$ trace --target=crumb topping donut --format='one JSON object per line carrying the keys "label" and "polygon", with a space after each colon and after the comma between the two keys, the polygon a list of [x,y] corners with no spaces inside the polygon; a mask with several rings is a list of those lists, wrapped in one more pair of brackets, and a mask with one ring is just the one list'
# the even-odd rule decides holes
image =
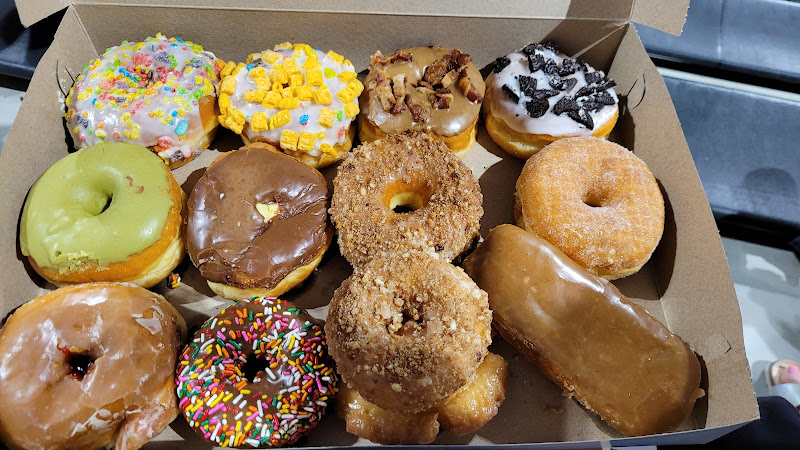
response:
{"label": "crumb topping donut", "polygon": [[50,282],[59,285],[101,281],[126,281],[146,287],[151,287],[170,274],[183,258],[184,237],[182,228],[183,192],[169,170],[154,153],[138,145],[123,143],[100,143],[68,155],[49,167],[30,190],[20,220],[20,247],[23,255],[27,256],[34,270]]}
{"label": "crumb topping donut", "polygon": [[620,145],[604,140],[589,137],[563,139],[550,144],[527,161],[516,185],[516,215],[518,225],[551,243],[592,273],[610,280],[630,275],[636,272],[647,262],[660,241],[664,227],[665,214],[663,197],[655,178],[642,160]]}
{"label": "crumb topping donut", "polygon": [[618,115],[618,98],[613,88],[617,83],[584,62],[561,53],[554,44],[530,44],[519,51],[497,59],[492,65],[493,71],[487,79],[487,106],[484,110],[487,130],[496,143],[514,156],[527,158],[544,146],[561,137],[578,136],[593,136],[605,139],[615,125]]}
{"label": "crumb topping donut", "polygon": [[218,446],[242,448],[265,448],[291,444],[314,428],[325,413],[327,405],[336,390],[337,378],[329,361],[325,335],[320,323],[289,302],[273,298],[259,297],[238,302],[206,321],[180,356],[176,378],[180,409],[184,417],[199,435]]}
{"label": "crumb topping donut", "polygon": [[183,317],[162,297],[138,286],[122,283],[92,283],[61,288],[27,302],[12,314],[0,332],[0,425],[0,438],[12,448],[101,448],[115,444],[116,448],[139,448],[168,425],[178,414],[173,378],[174,369],[186,332]]}
{"label": "crumb topping donut", "polygon": [[194,264],[216,293],[231,300],[255,296],[275,296],[284,293],[307,278],[321,260],[332,239],[333,230],[327,219],[328,188],[325,179],[316,169],[280,152],[269,144],[254,143],[235,151],[225,153],[214,162],[196,184],[189,198],[187,220],[187,250]]}
{"label": "crumb topping donut", "polygon": [[483,214],[480,186],[469,168],[450,151],[446,145],[425,133],[415,133],[410,135],[391,135],[381,140],[362,145],[353,151],[338,168],[334,183],[334,192],[330,210],[332,222],[337,226],[340,252],[354,266],[362,265],[378,253],[413,249],[428,252],[449,262],[466,251],[479,235],[480,220]]}
{"label": "crumb topping donut", "polygon": [[264,52],[251,54],[247,59],[247,64],[229,62],[222,72],[223,79],[220,88],[220,123],[240,135],[245,143],[266,142],[280,148],[287,153],[314,167],[320,168],[338,161],[351,149],[355,128],[350,123],[359,112],[358,97],[363,90],[363,84],[356,77],[355,69],[351,62],[333,51],[325,53],[305,44],[293,44],[286,42]]}
{"label": "crumb topping donut", "polygon": [[408,131],[427,131],[446,143],[459,157],[463,157],[475,142],[477,122],[485,91],[485,85],[482,77],[469,55],[458,50],[436,47],[417,47],[397,51],[386,56],[379,52],[375,53],[370,62],[370,71],[365,80],[366,89],[359,99],[363,113],[359,118],[359,136],[362,142],[368,142],[383,138],[390,134],[401,134]]}
{"label": "crumb topping donut", "polygon": [[172,168],[185,164],[210,144],[218,124],[216,114],[216,90],[219,80],[219,72],[225,64],[198,44],[158,34],[139,43],[124,42],[119,46],[109,48],[103,55],[87,64],[66,97],[66,119],[76,147],[81,148],[108,141],[135,143],[149,148],[158,154]]}
{"label": "crumb topping donut", "polygon": [[487,297],[462,270],[442,260],[414,250],[403,253],[382,254],[354,272],[335,292],[329,307],[325,328],[332,357],[343,380],[366,400],[382,408],[415,413],[434,407],[469,381],[488,352],[487,348],[491,341],[490,328],[492,317]]}

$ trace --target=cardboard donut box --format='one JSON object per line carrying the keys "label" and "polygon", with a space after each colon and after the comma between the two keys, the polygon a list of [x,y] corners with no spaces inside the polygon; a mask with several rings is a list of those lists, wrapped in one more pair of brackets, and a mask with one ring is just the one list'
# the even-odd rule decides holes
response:
{"label": "cardboard donut box", "polygon": [[[698,400],[692,414],[674,433],[627,439],[573,400],[563,397],[560,390],[498,337],[490,349],[510,361],[507,398],[495,419],[472,435],[456,437],[442,431],[434,444],[448,445],[536,444],[550,448],[705,443],[759,417],[745,353],[738,304],[718,232],[664,82],[642,46],[631,21],[680,34],[689,1],[624,0],[422,1],[379,3],[350,0],[334,2],[313,1],[197,0],[16,0],[21,19],[26,27],[63,8],[67,9],[50,48],[39,63],[0,158],[0,248],[5,269],[0,297],[0,318],[28,300],[54,288],[34,273],[18,246],[19,218],[28,189],[49,166],[70,152],[72,146],[63,121],[65,94],[85,63],[123,40],[140,41],[159,32],[198,43],[224,60],[243,61],[247,55],[285,41],[307,43],[324,50],[334,50],[351,60],[359,71],[365,71],[373,52],[430,45],[458,48],[471,55],[477,67],[485,69],[495,59],[533,42],[554,41],[567,53],[607,72],[616,82],[620,100],[620,119],[610,139],[627,147],[647,163],[660,184],[666,204],[666,224],[663,238],[652,258],[638,274],[614,282],[620,290],[680,336],[700,356],[704,397]],[[497,224],[513,223],[514,185],[523,163],[496,147],[480,123],[477,143],[464,160],[479,179],[484,197],[483,237]],[[174,304],[192,328],[231,303],[214,296],[187,257],[177,270],[184,282],[173,291],[162,282],[155,288]],[[335,289],[352,271],[334,243],[316,272],[301,286],[283,296],[322,317]],[[173,173],[188,194],[217,152],[241,147],[240,138],[221,128],[209,151]],[[324,447],[353,445],[359,440],[346,432],[343,421],[330,412],[317,429],[298,444]],[[170,448],[207,446],[180,417],[149,445]],[[322,171],[330,183],[336,171],[333,166]]]}

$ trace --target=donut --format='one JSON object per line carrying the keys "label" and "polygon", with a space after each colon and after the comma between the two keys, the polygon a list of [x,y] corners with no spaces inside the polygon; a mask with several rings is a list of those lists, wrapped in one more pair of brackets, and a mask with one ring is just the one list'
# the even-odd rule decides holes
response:
{"label": "donut", "polygon": [[179,357],[176,380],[181,414],[198,434],[215,445],[226,447],[263,448],[291,444],[315,427],[324,414],[328,403],[336,391],[337,377],[330,363],[322,325],[292,303],[274,298],[257,297],[238,302],[206,321]]}
{"label": "donut", "polygon": [[124,143],[99,143],[66,156],[47,169],[30,190],[20,220],[20,248],[36,272],[51,283],[61,285],[101,281],[129,282],[145,287],[151,287],[169,275],[183,258],[184,239],[182,227],[183,191],[161,159],[142,146]]}
{"label": "donut", "polygon": [[66,122],[76,148],[88,147],[102,142],[128,142],[147,147],[157,154],[172,168],[179,167],[192,159],[209,145],[215,134],[218,123],[216,112],[216,90],[224,63],[195,43],[158,34],[139,43],[124,42],[119,46],[111,47],[100,57],[87,64],[77,78],[66,99]]}
{"label": "donut", "polygon": [[442,141],[462,159],[475,143],[478,119],[485,90],[483,78],[469,55],[457,49],[453,50],[439,47],[416,47],[397,51],[385,57],[380,51],[374,54],[370,62],[370,71],[365,80],[366,89],[359,100],[363,112],[359,117],[359,137],[362,142],[369,142],[383,138],[390,134],[401,134],[408,131],[422,131],[429,132]]}
{"label": "donut", "polygon": [[187,220],[187,250],[192,261],[213,291],[222,297],[233,300],[257,296],[277,296],[299,284],[308,277],[320,262],[332,239],[333,230],[327,219],[328,188],[325,179],[316,169],[280,152],[269,144],[253,143],[235,151],[222,154],[206,171],[196,184],[189,198]]}
{"label": "donut", "polygon": [[618,98],[613,88],[616,83],[584,62],[561,53],[554,44],[530,44],[519,51],[497,59],[492,65],[492,72],[487,79],[486,105],[483,110],[486,128],[494,142],[510,154],[519,158],[526,159],[548,144],[563,137],[578,136],[592,136],[605,139],[614,127],[618,117]]}
{"label": "donut", "polygon": [[284,152],[316,168],[320,168],[338,161],[351,149],[355,130],[351,123],[360,110],[357,99],[363,90],[352,63],[333,51],[325,53],[305,44],[293,44],[286,42],[266,51],[249,55],[246,64],[229,62],[221,72],[223,78],[220,87],[220,123],[240,135],[244,142],[265,142],[281,148]]}
{"label": "donut", "polygon": [[174,368],[186,333],[185,323],[179,313],[161,296],[135,285],[124,283],[91,283],[60,288],[30,301],[14,311],[0,331],[0,421],[0,439],[11,448],[46,448],[50,449],[115,447],[138,449],[179,415],[173,381]]}
{"label": "donut", "polygon": [[665,216],[664,201],[656,180],[643,161],[622,146],[608,141],[590,137],[562,139],[550,144],[527,161],[516,184],[516,201],[515,214],[518,225],[550,242],[590,272],[610,280],[634,274],[649,260],[663,234]]}
{"label": "donut", "polygon": [[695,353],[678,337],[640,306],[632,302],[608,281],[591,274],[547,241],[507,223],[492,229],[486,238],[464,262],[463,268],[487,294],[493,312],[494,326],[502,336],[562,389],[565,396],[572,397],[625,435],[634,436],[664,433],[678,427],[692,412],[695,402],[703,393],[700,388],[701,368]]}
{"label": "donut", "polygon": [[362,265],[378,253],[414,249],[431,253],[449,262],[465,252],[479,235],[480,220],[483,214],[481,189],[470,169],[453,154],[446,145],[424,133],[414,133],[410,135],[390,135],[383,139],[359,146],[338,166],[330,212],[332,222],[337,226],[339,247],[343,256],[354,266]]}
{"label": "donut", "polygon": [[413,413],[424,411],[437,405],[469,381],[488,352],[487,348],[491,341],[491,314],[486,296],[462,270],[442,260],[413,249],[402,253],[388,253],[377,256],[364,266],[359,268],[336,290],[329,306],[325,329],[329,343],[329,350],[336,363],[338,372],[344,381],[368,401],[384,409]]}

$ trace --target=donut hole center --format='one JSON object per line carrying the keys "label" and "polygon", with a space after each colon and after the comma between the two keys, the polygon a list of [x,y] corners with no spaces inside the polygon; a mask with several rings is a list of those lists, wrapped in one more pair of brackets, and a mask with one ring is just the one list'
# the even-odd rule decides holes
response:
{"label": "donut hole center", "polygon": [[60,351],[64,354],[65,360],[64,360],[67,370],[67,374],[77,381],[82,381],[93,367],[97,357],[93,352],[87,350],[83,351],[77,351],[66,348],[58,347]]}
{"label": "donut hole center", "polygon": [[383,201],[386,207],[397,214],[406,214],[411,213],[424,207],[430,198],[430,194],[427,185],[423,184],[412,184],[402,181],[397,181],[386,188],[383,197]]}
{"label": "donut hole center", "polygon": [[598,207],[603,207],[607,205],[607,202],[605,197],[601,195],[598,195],[594,193],[588,193],[583,195],[581,199],[584,204],[593,208]]}
{"label": "donut hole center", "polygon": [[423,325],[424,321],[422,313],[415,305],[409,302],[403,302],[402,299],[395,299],[395,305],[400,304],[400,309],[396,311],[387,326],[388,331],[392,334],[400,335],[411,334],[413,330],[420,329]]}
{"label": "donut hole center", "polygon": [[252,382],[253,381],[259,379],[258,373],[264,372],[266,366],[266,362],[256,357],[251,357],[247,358],[241,368],[242,377]]}

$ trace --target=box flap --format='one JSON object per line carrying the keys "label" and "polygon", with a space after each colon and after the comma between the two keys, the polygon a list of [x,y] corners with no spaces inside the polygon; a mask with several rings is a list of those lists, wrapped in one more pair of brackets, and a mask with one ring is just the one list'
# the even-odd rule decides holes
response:
{"label": "box flap", "polygon": [[681,35],[686,18],[689,5],[689,0],[671,0],[667,1],[651,0],[635,0],[630,18],[630,21],[658,29],[677,36]]}
{"label": "box flap", "polygon": [[22,26],[28,27],[65,8],[72,4],[72,0],[15,0],[16,5]]}

